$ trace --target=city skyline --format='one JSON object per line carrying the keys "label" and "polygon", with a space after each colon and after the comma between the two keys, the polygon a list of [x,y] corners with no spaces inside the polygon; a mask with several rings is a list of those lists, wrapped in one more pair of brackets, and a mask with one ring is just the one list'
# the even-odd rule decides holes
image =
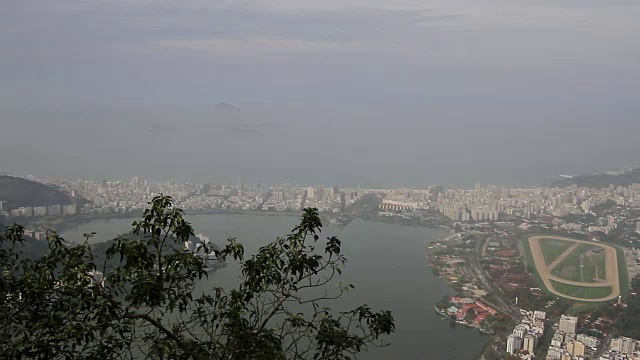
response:
{"label": "city skyline", "polygon": [[[381,213],[410,212],[421,210],[433,210],[453,222],[475,222],[504,220],[505,218],[538,219],[545,216],[552,219],[574,214],[587,214],[609,202],[623,206],[640,206],[640,184],[634,183],[628,186],[611,186],[600,188],[587,188],[575,186],[555,187],[508,188],[476,182],[473,189],[448,189],[441,185],[432,185],[424,189],[397,188],[373,189],[319,185],[299,186],[286,181],[279,184],[250,184],[240,180],[230,184],[219,183],[191,184],[172,181],[155,182],[135,177],[127,180],[43,179],[38,181],[57,186],[75,198],[82,198],[90,201],[82,208],[59,208],[53,214],[44,207],[20,208],[11,209],[8,214],[14,216],[38,216],[82,213],[83,214],[134,213],[142,210],[153,197],[162,194],[174,197],[178,206],[188,211],[203,211],[226,210],[295,212],[307,207],[316,207],[322,212],[340,214],[368,193],[383,197],[378,206]],[[588,231],[600,231],[607,234],[618,226],[618,221],[629,221],[624,214],[621,218],[609,215],[604,222],[589,226]],[[583,225],[567,223],[561,226],[568,231],[579,231]]]}
{"label": "city skyline", "polygon": [[[459,189],[478,190],[478,186],[495,186],[507,188],[522,189],[538,187],[546,187],[553,186],[551,182],[544,184],[533,184],[509,186],[496,183],[488,183],[484,184],[477,180],[469,180],[468,186],[449,186],[445,183],[435,183],[425,184],[424,187],[411,187],[406,185],[396,186],[377,186],[367,187],[360,184],[350,184],[348,185],[336,183],[330,184],[317,182],[315,183],[293,183],[288,179],[283,179],[272,183],[256,181],[252,179],[244,177],[237,177],[228,176],[224,180],[206,180],[201,182],[179,181],[180,183],[198,185],[199,184],[217,184],[230,185],[243,183],[248,185],[257,186],[263,185],[270,186],[285,184],[297,187],[322,186],[336,187],[335,186],[351,189],[398,189],[427,190],[433,186],[443,186],[449,189]],[[176,182],[175,178],[166,178],[162,180],[147,178],[136,175],[127,178],[107,177],[63,177],[37,176],[32,174],[15,172],[0,172],[0,175],[12,176],[41,181],[48,179],[57,179],[91,181],[110,181],[114,182],[123,181],[128,181],[134,179],[139,179],[157,183],[165,183]],[[623,166],[613,169],[602,170],[592,173],[584,173],[568,175],[560,173],[554,181],[580,176],[584,176],[604,174],[612,176],[621,174],[640,167],[639,163],[634,163],[636,164]]]}

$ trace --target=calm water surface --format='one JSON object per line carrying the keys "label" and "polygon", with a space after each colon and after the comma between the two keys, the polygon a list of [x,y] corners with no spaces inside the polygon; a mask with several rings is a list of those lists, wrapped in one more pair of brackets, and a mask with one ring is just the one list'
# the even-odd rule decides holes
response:
{"label": "calm water surface", "polygon": [[[385,359],[453,359],[474,360],[490,338],[475,331],[459,326],[452,328],[448,321],[442,320],[433,312],[433,304],[447,294],[452,294],[453,290],[434,276],[427,266],[425,257],[427,242],[443,236],[443,231],[419,227],[413,227],[356,220],[343,229],[324,228],[323,236],[337,235],[343,242],[343,251],[348,260],[342,281],[356,285],[356,289],[339,300],[332,308],[352,308],[365,303],[376,309],[391,310],[396,320],[396,333],[389,339],[392,345],[382,349],[375,349],[361,358],[374,360]],[[260,247],[278,236],[284,236],[298,222],[296,217],[245,215],[197,215],[186,217],[192,223],[197,233],[202,233],[221,246],[228,237],[235,237],[245,245],[246,254],[253,254]],[[68,240],[82,240],[82,233],[98,232],[92,241],[104,241],[129,230],[133,219],[101,219],[66,225],[58,230]],[[212,274],[209,279],[198,284],[198,291],[206,291],[216,286],[229,288],[236,284],[239,273],[238,264],[230,263],[227,267]]]}

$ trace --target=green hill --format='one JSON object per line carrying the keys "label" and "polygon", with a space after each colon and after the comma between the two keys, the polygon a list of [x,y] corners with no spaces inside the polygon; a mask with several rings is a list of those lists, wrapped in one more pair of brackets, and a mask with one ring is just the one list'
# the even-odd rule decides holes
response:
{"label": "green hill", "polygon": [[582,175],[554,182],[550,185],[558,187],[567,187],[572,185],[576,185],[580,187],[595,188],[604,188],[611,185],[618,186],[628,186],[634,183],[640,183],[640,168],[636,168],[622,174],[616,175],[599,174],[589,175]]}
{"label": "green hill", "polygon": [[4,175],[0,175],[0,201],[6,201],[9,207],[49,206],[50,205],[67,205],[72,204],[78,201],[85,201],[80,199],[75,199],[68,194],[52,186],[22,178]]}

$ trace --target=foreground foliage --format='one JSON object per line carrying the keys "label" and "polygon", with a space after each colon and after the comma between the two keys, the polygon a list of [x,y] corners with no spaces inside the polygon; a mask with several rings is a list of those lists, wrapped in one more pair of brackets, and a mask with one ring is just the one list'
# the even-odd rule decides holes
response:
{"label": "foreground foliage", "polygon": [[105,262],[97,264],[87,239],[83,244],[71,245],[54,232],[49,232],[47,253],[36,259],[27,258],[22,252],[24,229],[18,225],[8,226],[0,242],[0,297],[0,357],[10,359],[32,358],[43,359],[126,359],[139,358],[162,359],[351,359],[370,346],[385,346],[382,337],[394,331],[393,318],[389,311],[375,312],[365,305],[347,312],[334,312],[326,305],[354,286],[337,284],[334,277],[340,273],[345,262],[338,237],[319,239],[322,225],[316,209],[304,209],[300,222],[287,237],[279,238],[258,250],[257,254],[245,260],[243,246],[234,239],[229,239],[225,247],[215,253],[220,261],[231,260],[241,262],[242,275],[238,287],[231,290],[215,288],[208,294],[194,295],[194,284],[207,275],[207,263],[199,256],[183,249],[182,245],[195,233],[180,209],[174,207],[170,197],[160,196],[153,199],[141,220],[133,223],[135,239],[119,238],[107,249]]}

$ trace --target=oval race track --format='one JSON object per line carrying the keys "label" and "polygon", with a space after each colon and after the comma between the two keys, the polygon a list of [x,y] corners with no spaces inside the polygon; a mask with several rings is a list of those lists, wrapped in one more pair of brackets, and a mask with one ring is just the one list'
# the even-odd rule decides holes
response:
{"label": "oval race track", "polygon": [[[609,245],[597,242],[573,239],[555,236],[531,236],[528,240],[535,266],[547,289],[552,293],[562,297],[574,300],[586,302],[599,302],[611,300],[617,298],[620,294],[620,283],[616,249]],[[596,282],[582,282],[569,280],[561,278],[552,274],[551,271],[576,249],[582,243],[600,247],[605,250],[605,260],[606,268],[604,281]],[[584,298],[567,295],[560,292],[553,286],[552,280],[560,283],[585,287],[599,287],[612,286],[612,293],[602,298]],[[566,241],[575,243],[564,252],[547,267],[540,244],[541,239],[548,239]]]}

